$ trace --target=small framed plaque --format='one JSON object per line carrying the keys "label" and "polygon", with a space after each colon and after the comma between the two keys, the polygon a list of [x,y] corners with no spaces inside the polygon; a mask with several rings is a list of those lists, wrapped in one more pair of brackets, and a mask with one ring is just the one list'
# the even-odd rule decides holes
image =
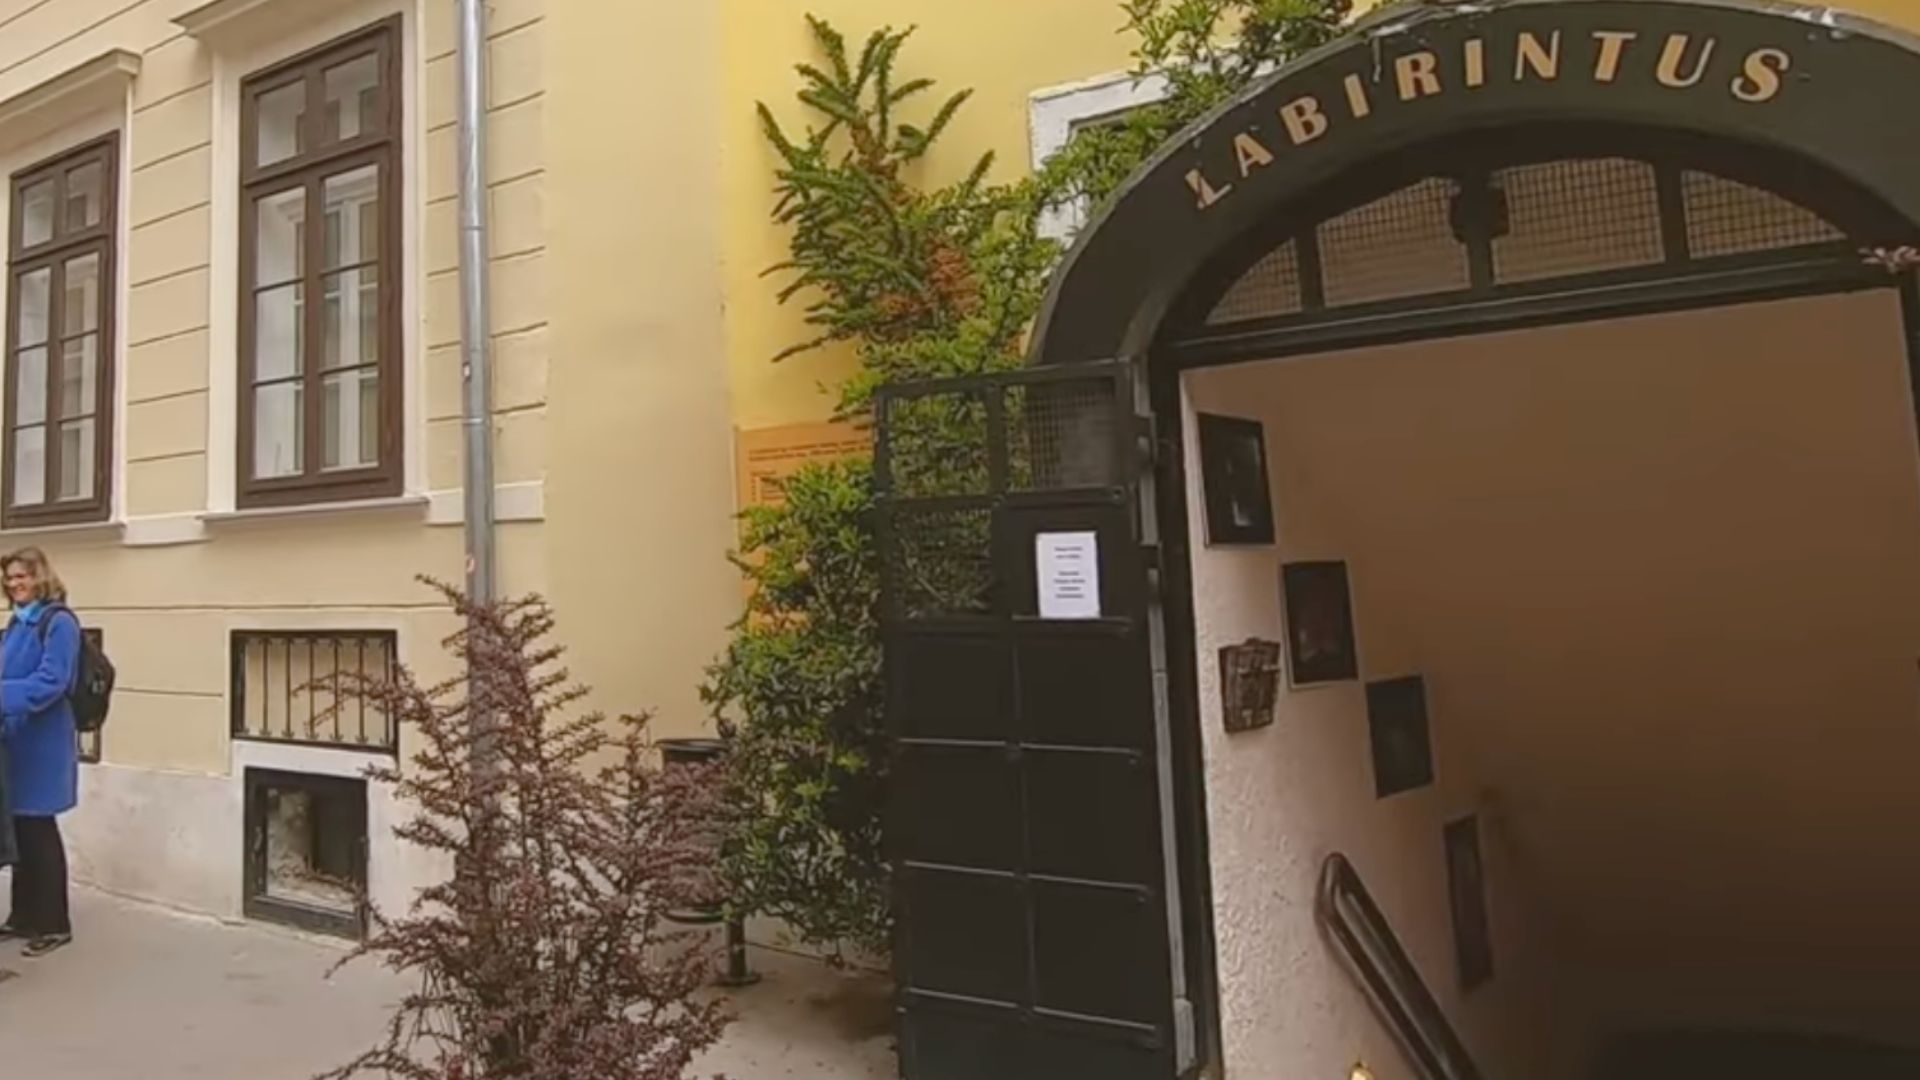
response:
{"label": "small framed plaque", "polygon": [[1290,563],[1282,567],[1283,606],[1286,618],[1291,684],[1297,687],[1357,679],[1359,671],[1348,568],[1344,561]]}
{"label": "small framed plaque", "polygon": [[1487,901],[1487,889],[1477,816],[1469,816],[1450,823],[1444,828],[1444,841],[1451,905],[1451,913],[1459,981],[1462,990],[1471,990],[1491,980],[1494,973],[1493,945]]}
{"label": "small framed plaque", "polygon": [[1274,719],[1281,665],[1281,647],[1279,643],[1255,638],[1220,649],[1220,675],[1224,721],[1227,732],[1240,732],[1271,725]]}
{"label": "small framed plaque", "polygon": [[1197,424],[1206,512],[1208,541],[1215,545],[1271,545],[1276,538],[1263,424],[1256,420],[1205,414],[1197,415]]}
{"label": "small framed plaque", "polygon": [[1411,677],[1367,684],[1366,697],[1377,797],[1384,798],[1431,785],[1435,777],[1430,735],[1426,686],[1422,676]]}

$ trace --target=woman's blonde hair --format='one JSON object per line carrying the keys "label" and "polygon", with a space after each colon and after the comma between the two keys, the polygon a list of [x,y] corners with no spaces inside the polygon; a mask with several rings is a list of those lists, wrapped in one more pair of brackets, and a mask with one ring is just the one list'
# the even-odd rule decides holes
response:
{"label": "woman's blonde hair", "polygon": [[48,557],[40,548],[28,546],[0,558],[0,572],[9,572],[17,565],[21,565],[34,575],[36,582],[37,600],[66,603],[68,595],[64,584],[54,570]]}

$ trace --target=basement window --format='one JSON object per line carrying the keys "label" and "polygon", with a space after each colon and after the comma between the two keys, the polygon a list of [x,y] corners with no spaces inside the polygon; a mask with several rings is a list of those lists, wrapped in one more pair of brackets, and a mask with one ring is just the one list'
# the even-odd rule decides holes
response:
{"label": "basement window", "polygon": [[245,774],[246,885],[243,905],[247,917],[355,938],[363,934],[368,842],[367,788],[364,780],[249,768]]}

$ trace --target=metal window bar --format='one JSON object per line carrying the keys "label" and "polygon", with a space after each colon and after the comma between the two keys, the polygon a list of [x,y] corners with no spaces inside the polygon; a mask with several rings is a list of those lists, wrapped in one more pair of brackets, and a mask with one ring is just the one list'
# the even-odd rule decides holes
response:
{"label": "metal window bar", "polygon": [[376,708],[370,714],[365,698],[346,689],[349,680],[390,678],[397,665],[397,634],[392,631],[238,631],[232,638],[232,736],[243,740],[390,752],[397,750],[397,725]]}

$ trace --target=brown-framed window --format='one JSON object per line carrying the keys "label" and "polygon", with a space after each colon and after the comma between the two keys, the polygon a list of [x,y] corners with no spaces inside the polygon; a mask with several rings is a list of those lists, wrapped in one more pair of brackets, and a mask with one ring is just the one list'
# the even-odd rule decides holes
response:
{"label": "brown-framed window", "polygon": [[242,506],[267,506],[388,496],[401,490],[401,181],[402,104],[398,23],[391,21],[247,78],[242,91],[242,182],[238,489]]}
{"label": "brown-framed window", "polygon": [[105,520],[111,505],[114,298],[116,281],[117,136],[109,136],[17,174],[12,177],[9,252],[4,464],[0,474],[1,520],[8,528]]}

